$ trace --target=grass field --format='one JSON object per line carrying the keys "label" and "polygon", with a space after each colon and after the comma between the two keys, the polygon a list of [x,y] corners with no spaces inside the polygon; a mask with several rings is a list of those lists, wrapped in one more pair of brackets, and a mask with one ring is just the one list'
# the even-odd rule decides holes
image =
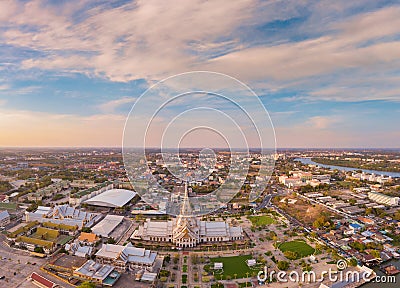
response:
{"label": "grass field", "polygon": [[302,258],[311,255],[315,252],[315,249],[310,246],[305,242],[300,240],[294,240],[296,241],[291,241],[283,243],[279,245],[279,249],[283,252],[288,251],[296,252],[298,254],[299,258]]}
{"label": "grass field", "polygon": [[[254,266],[253,270],[248,267],[245,260],[253,259],[252,255],[242,255],[244,256],[223,257],[211,258],[212,265],[216,262],[223,262],[223,268],[222,279],[226,279],[227,275],[231,277],[231,279],[240,278],[244,278],[248,276],[251,277],[254,273],[258,273],[259,269]],[[215,276],[217,280],[221,279],[220,276],[216,272]],[[246,276],[246,271],[248,273]]]}
{"label": "grass field", "polygon": [[0,210],[16,210],[18,205],[16,204],[18,203],[6,203],[0,202]]}
{"label": "grass field", "polygon": [[60,234],[59,231],[42,227],[38,227],[36,233],[30,236],[32,238],[41,239],[53,242],[57,239]]}
{"label": "grass field", "polygon": [[262,226],[273,224],[275,221],[272,217],[265,215],[261,216],[251,216],[248,218],[252,223],[252,225],[257,227]]}

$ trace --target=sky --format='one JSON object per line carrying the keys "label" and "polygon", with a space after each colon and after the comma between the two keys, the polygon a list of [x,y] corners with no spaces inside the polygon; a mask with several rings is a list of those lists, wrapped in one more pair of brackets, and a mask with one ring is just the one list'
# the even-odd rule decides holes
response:
{"label": "sky", "polygon": [[[0,146],[63,146],[96,146],[121,147],[125,121],[133,105],[145,91],[159,81],[176,74],[194,71],[213,71],[231,76],[246,84],[254,91],[270,115],[275,131],[277,147],[353,147],[400,148],[400,6],[398,1],[356,0],[286,1],[226,0],[204,1],[197,0],[183,1],[60,1],[22,1],[2,0],[0,4]],[[196,137],[191,141],[187,138],[186,145],[195,145],[200,139]]]}

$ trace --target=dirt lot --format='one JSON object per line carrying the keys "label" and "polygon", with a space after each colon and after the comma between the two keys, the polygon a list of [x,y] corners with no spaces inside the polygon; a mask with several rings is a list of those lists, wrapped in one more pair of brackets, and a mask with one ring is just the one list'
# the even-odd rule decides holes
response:
{"label": "dirt lot", "polygon": [[303,200],[295,196],[286,196],[286,198],[293,199],[297,199],[296,203],[292,204],[288,204],[284,202],[279,201],[283,199],[276,196],[273,200],[274,204],[286,212],[293,217],[297,219],[301,219],[301,223],[302,222],[307,225],[312,225],[316,218],[321,215],[322,212],[326,213],[332,216],[337,216],[329,210],[320,205],[310,204]]}

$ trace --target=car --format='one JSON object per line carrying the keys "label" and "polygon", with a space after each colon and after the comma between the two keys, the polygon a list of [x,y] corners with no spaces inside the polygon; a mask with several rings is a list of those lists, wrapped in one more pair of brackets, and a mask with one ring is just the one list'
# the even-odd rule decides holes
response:
{"label": "car", "polygon": [[6,279],[5,278],[4,274],[3,276],[0,276],[0,280]]}
{"label": "car", "polygon": [[32,265],[36,265],[36,263],[32,263]]}

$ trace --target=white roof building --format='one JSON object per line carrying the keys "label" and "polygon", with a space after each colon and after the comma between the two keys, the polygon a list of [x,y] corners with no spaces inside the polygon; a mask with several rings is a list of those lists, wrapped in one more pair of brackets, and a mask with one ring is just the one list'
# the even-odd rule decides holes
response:
{"label": "white roof building", "polygon": [[400,202],[400,197],[395,197],[391,196],[376,192],[368,192],[368,198],[378,203],[390,206],[398,206]]}
{"label": "white roof building", "polygon": [[98,220],[100,215],[98,213],[94,213],[83,211],[74,207],[71,207],[67,204],[63,205],[58,205],[53,208],[49,207],[39,206],[35,212],[26,212],[25,214],[26,222],[30,222],[37,221],[41,223],[44,222],[49,222],[57,224],[63,224],[73,226],[77,226],[81,228],[86,225],[90,227],[94,222]]}
{"label": "white roof building", "polygon": [[4,226],[10,223],[10,216],[7,210],[3,210],[5,211],[0,211],[0,226]]}
{"label": "white roof building", "polygon": [[134,198],[137,194],[136,192],[130,190],[122,189],[112,189],[106,191],[87,200],[83,202],[90,205],[115,208],[122,207],[125,205]]}
{"label": "white roof building", "polygon": [[97,224],[92,228],[92,232],[97,235],[104,237],[109,237],[112,231],[122,222],[124,218],[123,216],[111,215],[107,215],[102,221]]}
{"label": "white roof building", "polygon": [[96,283],[103,284],[103,283],[108,284],[112,284],[108,286],[111,286],[116,282],[121,275],[117,272],[116,272],[114,267],[110,265],[103,265],[96,262],[92,260],[89,260],[80,267],[73,272],[74,276],[76,276],[84,279],[88,279]]}
{"label": "white roof building", "polygon": [[141,281],[144,282],[154,282],[157,276],[157,273],[144,272],[141,278]]}
{"label": "white roof building", "polygon": [[175,219],[168,221],[153,221],[149,219],[142,225],[132,234],[131,238],[134,239],[156,242],[169,242],[173,243],[178,247],[194,247],[200,243],[211,242],[234,241],[243,239],[243,229],[239,226],[232,226],[224,221],[215,221],[211,222],[203,221],[195,217],[191,216],[192,214],[187,191],[187,186],[185,186],[185,197],[182,204],[180,215]]}
{"label": "white roof building", "polygon": [[117,269],[121,270],[125,270],[127,268],[133,269],[139,267],[151,267],[155,262],[157,256],[157,252],[150,251],[144,248],[140,248],[134,247],[130,242],[126,246],[110,244],[103,244],[102,248],[96,253],[96,261],[102,263],[106,263],[110,264],[115,265]]}

